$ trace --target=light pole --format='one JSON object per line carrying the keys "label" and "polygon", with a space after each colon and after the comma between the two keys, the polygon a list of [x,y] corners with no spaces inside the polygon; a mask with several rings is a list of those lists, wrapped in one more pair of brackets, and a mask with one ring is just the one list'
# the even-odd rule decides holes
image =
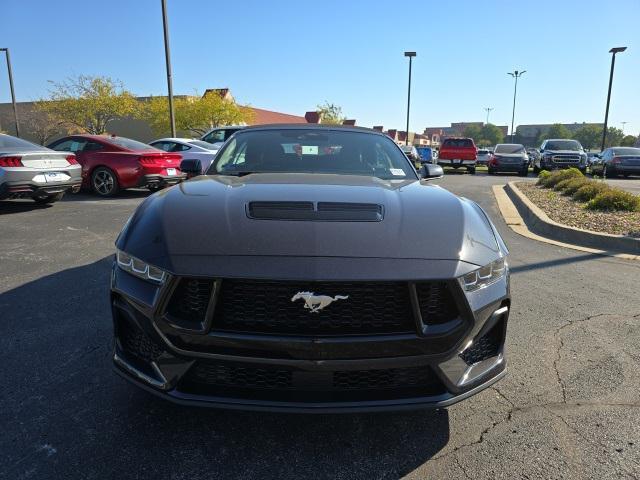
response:
{"label": "light pole", "polygon": [[168,93],[169,111],[171,134],[172,137],[176,137],[175,119],[174,114],[173,100],[172,77],[170,58],[169,36],[167,15],[166,0],[161,0],[163,21],[165,54],[167,77]]}
{"label": "light pole", "polygon": [[407,109],[406,132],[405,145],[408,145],[409,141],[409,128],[410,106],[411,82],[411,78],[412,58],[416,56],[416,52],[404,52],[404,56],[409,58],[409,66],[408,89],[408,96]]}
{"label": "light pole", "polygon": [[11,64],[10,59],[10,53],[8,48],[0,48],[0,50],[5,52],[8,74],[10,90],[13,108],[15,125],[16,135],[18,137],[20,137],[18,116],[13,81]]}
{"label": "light pole", "polygon": [[489,116],[490,112],[495,108],[492,107],[486,107],[483,109],[487,112],[486,119],[486,124],[490,123],[489,122]]}
{"label": "light pole", "polygon": [[627,121],[623,121],[622,123],[621,121],[622,127],[622,133],[624,136],[624,132],[625,126],[628,122]]}
{"label": "light pole", "polygon": [[518,78],[522,76],[527,70],[521,71],[516,70],[513,72],[508,72],[508,74],[512,76],[515,80],[514,88],[513,107],[512,113],[511,132],[511,141],[513,144],[514,130],[514,126],[515,110],[516,102],[517,86]]}
{"label": "light pole", "polygon": [[603,152],[605,148],[607,129],[609,108],[610,104],[610,100],[614,70],[616,54],[625,51],[628,47],[618,47],[610,49],[609,53],[612,53],[611,65],[609,83],[605,115],[601,148]]}

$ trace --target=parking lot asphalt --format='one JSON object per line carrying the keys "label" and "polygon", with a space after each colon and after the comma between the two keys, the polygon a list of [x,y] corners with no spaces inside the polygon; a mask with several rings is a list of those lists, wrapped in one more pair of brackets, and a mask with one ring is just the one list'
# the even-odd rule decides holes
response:
{"label": "parking lot asphalt", "polygon": [[115,239],[119,229],[147,193],[133,191],[108,201],[80,193],[50,207],[39,207],[30,202],[0,202],[0,356],[2,363],[2,387],[0,393],[0,478],[14,479],[113,478],[194,479],[215,478],[319,478],[367,479],[418,478],[529,479],[640,478],[640,301],[638,297],[639,263],[577,252],[516,236],[501,220],[490,186],[518,178],[511,176],[449,174],[435,183],[479,202],[490,214],[510,249],[513,305],[508,328],[508,375],[501,382],[472,398],[447,409],[397,413],[346,415],[295,415],[237,412],[178,407],[134,388],[111,371],[111,323],[108,296],[108,280]]}

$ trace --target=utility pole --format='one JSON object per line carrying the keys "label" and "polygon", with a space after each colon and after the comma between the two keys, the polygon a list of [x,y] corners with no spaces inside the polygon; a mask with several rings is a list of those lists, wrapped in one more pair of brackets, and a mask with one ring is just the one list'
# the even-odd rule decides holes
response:
{"label": "utility pole", "polygon": [[626,124],[630,122],[624,121],[622,123],[621,121],[622,127],[622,132],[624,136],[624,132],[625,126]]}
{"label": "utility pole", "polygon": [[168,90],[169,114],[171,134],[172,137],[176,137],[175,118],[174,113],[172,79],[172,72],[170,58],[170,50],[169,41],[168,22],[167,15],[166,0],[161,0],[163,21],[165,54]]}
{"label": "utility pole", "polygon": [[406,126],[406,132],[405,145],[409,145],[409,128],[410,106],[411,82],[411,78],[412,58],[416,56],[416,52],[404,52],[404,56],[409,58],[409,66],[408,89],[407,113]]}
{"label": "utility pole", "polygon": [[13,80],[9,48],[0,48],[0,50],[5,52],[8,74],[10,90],[14,115],[15,129],[17,137],[20,137],[18,116],[17,109]]}
{"label": "utility pole", "polygon": [[612,57],[611,62],[609,83],[604,123],[602,140],[601,147],[601,151],[604,151],[606,142],[609,109],[612,86],[616,54],[625,51],[628,47],[617,47],[611,49],[608,53],[612,53]]}
{"label": "utility pole", "polygon": [[489,116],[490,112],[495,108],[491,107],[485,107],[484,109],[487,113],[486,118],[486,122],[484,123],[488,124],[489,122]]}

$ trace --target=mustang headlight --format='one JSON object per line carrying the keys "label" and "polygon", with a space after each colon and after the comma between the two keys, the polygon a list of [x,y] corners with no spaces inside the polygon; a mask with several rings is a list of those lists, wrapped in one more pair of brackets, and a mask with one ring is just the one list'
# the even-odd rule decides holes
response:
{"label": "mustang headlight", "polygon": [[124,252],[117,250],[116,255],[117,264],[119,268],[139,278],[158,284],[162,284],[165,280],[167,276],[166,272],[161,269],[136,258]]}
{"label": "mustang headlight", "polygon": [[461,284],[466,291],[474,291],[489,285],[495,282],[504,276],[508,270],[508,266],[505,258],[503,257],[463,276],[460,279]]}

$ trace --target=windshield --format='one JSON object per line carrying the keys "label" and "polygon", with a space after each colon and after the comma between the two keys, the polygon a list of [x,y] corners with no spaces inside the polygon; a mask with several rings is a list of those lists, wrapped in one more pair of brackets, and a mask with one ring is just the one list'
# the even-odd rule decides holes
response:
{"label": "windshield", "polygon": [[627,155],[640,156],[640,148],[614,148],[614,155],[618,155],[623,156]]}
{"label": "windshield", "polygon": [[17,152],[22,151],[47,150],[46,148],[21,139],[13,137],[8,135],[0,134],[0,152]]}
{"label": "windshield", "polygon": [[470,139],[445,139],[443,143],[443,146],[449,147],[466,148],[470,148],[474,146],[473,141]]}
{"label": "windshield", "polygon": [[160,150],[156,148],[144,143],[126,138],[122,137],[109,137],[104,140],[116,145],[129,150]]}
{"label": "windshield", "polygon": [[210,168],[207,173],[229,175],[248,173],[268,173],[273,172],[300,173],[343,174],[374,176],[385,179],[396,179],[417,178],[415,171],[402,153],[389,137],[370,133],[319,129],[295,129],[246,131],[238,132],[234,138],[230,140],[218,155],[217,160]]}
{"label": "windshield", "polygon": [[218,150],[220,146],[217,146],[208,142],[203,141],[199,140],[191,140],[187,143],[209,150]]}
{"label": "windshield", "polygon": [[553,141],[548,141],[545,147],[546,150],[567,150],[578,151],[582,150],[580,143],[574,140],[551,140]]}
{"label": "windshield", "polygon": [[525,150],[524,146],[519,144],[500,144],[495,147],[494,153],[509,154],[514,154],[523,153]]}

